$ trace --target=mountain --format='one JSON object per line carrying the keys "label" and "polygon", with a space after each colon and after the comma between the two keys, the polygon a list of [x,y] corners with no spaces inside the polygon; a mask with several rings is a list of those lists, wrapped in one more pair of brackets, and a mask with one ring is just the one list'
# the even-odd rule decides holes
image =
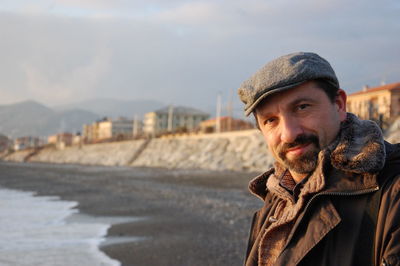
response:
{"label": "mountain", "polygon": [[73,109],[75,110],[56,111],[37,102],[33,101],[26,101],[7,105],[0,105],[0,133],[4,134],[11,138],[26,136],[33,136],[44,137],[61,132],[69,132],[74,133],[82,130],[82,124],[91,123],[100,118],[100,116],[94,113],[85,110]]}
{"label": "mountain", "polygon": [[53,106],[54,110],[62,111],[74,109],[78,109],[85,110],[90,112],[95,113],[103,117],[116,118],[122,116],[133,119],[134,115],[138,115],[140,119],[142,118],[145,113],[150,112],[165,106],[166,105],[158,101],[148,100],[122,100],[103,98],[94,99],[71,104],[59,106]]}

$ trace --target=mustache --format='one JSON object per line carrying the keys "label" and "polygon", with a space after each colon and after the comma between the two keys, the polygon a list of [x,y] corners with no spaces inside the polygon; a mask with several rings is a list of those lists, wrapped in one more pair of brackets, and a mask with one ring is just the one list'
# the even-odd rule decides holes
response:
{"label": "mustache", "polygon": [[301,134],[303,135],[299,135],[292,143],[284,143],[279,149],[279,154],[283,154],[286,153],[287,150],[295,147],[298,146],[306,144],[311,144],[309,143],[315,144],[318,149],[319,147],[319,140],[317,136],[312,134]]}

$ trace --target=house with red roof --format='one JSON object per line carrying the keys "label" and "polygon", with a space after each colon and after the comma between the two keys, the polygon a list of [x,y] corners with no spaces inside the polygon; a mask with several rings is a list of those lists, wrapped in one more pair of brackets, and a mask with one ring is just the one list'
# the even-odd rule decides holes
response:
{"label": "house with red roof", "polygon": [[348,95],[347,100],[347,110],[355,114],[363,119],[370,119],[379,122],[382,127],[384,124],[389,122],[400,115],[400,82],[395,83],[387,84],[376,87],[370,88],[366,86],[360,91],[353,93]]}

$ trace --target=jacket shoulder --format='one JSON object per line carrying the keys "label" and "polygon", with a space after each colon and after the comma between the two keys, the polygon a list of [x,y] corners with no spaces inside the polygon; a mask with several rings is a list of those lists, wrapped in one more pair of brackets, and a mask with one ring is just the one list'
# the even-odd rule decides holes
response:
{"label": "jacket shoulder", "polygon": [[385,265],[400,265],[400,229],[398,225],[400,224],[400,144],[392,144],[386,145],[384,146],[388,147],[387,152],[387,159],[384,168],[381,172],[380,176],[384,182],[382,185],[382,194],[380,202],[379,213],[376,229],[376,243],[375,241],[377,256],[375,263],[379,265],[386,263]]}
{"label": "jacket shoulder", "polygon": [[386,155],[386,160],[385,164],[389,163],[390,164],[400,164],[400,143],[392,144],[386,141],[384,142]]}
{"label": "jacket shoulder", "polygon": [[384,166],[379,173],[378,178],[378,179],[379,186],[385,186],[385,187],[393,185],[399,182],[399,178],[395,178],[399,176],[400,176],[400,143],[396,144],[391,144],[385,141],[385,143],[386,157]]}

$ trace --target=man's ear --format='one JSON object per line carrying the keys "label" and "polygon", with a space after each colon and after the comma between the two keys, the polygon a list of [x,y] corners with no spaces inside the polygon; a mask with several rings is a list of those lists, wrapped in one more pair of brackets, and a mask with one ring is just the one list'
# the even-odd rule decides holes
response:
{"label": "man's ear", "polygon": [[347,96],[345,91],[341,89],[339,89],[337,93],[337,95],[335,99],[335,103],[337,107],[337,110],[339,114],[340,121],[344,121],[347,117],[346,105],[347,101]]}

